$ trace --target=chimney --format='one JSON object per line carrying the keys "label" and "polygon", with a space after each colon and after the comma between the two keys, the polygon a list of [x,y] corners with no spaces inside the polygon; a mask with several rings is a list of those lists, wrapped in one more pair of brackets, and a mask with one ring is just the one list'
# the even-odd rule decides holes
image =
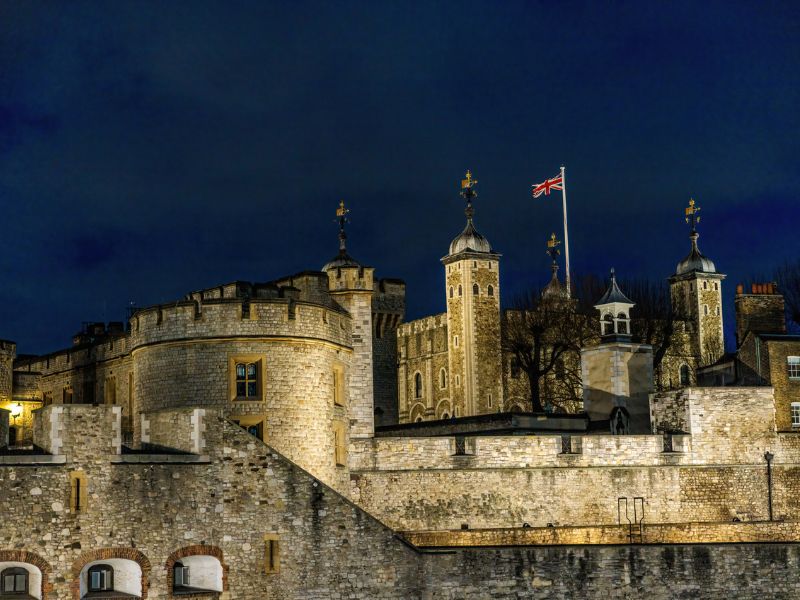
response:
{"label": "chimney", "polygon": [[748,332],[761,333],[786,333],[784,298],[778,291],[776,282],[769,283],[752,283],[750,287],[751,293],[747,294],[743,293],[745,288],[742,284],[737,285],[735,300],[736,326],[736,335],[737,347],[740,346]]}

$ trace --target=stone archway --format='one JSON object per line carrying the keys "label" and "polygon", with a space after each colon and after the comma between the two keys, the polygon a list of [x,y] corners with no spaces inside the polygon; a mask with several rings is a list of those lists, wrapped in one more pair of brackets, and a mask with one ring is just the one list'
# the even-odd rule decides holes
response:
{"label": "stone archway", "polygon": [[70,585],[72,593],[73,600],[80,600],[81,596],[80,582],[82,570],[86,565],[95,561],[99,561],[113,559],[120,559],[129,560],[137,563],[141,569],[141,597],[143,600],[148,597],[149,581],[151,566],[149,559],[141,552],[133,548],[106,548],[84,552],[73,564],[72,569],[72,581]]}
{"label": "stone archway", "polygon": [[228,591],[228,567],[224,561],[222,550],[218,546],[199,544],[184,547],[172,553],[167,559],[165,563],[167,582],[167,589],[171,598],[174,585],[174,569],[175,563],[182,559],[193,556],[209,556],[217,559],[221,565],[222,571],[222,592]]}
{"label": "stone archway", "polygon": [[52,591],[51,570],[49,565],[44,558],[36,554],[22,550],[0,550],[0,562],[14,562],[30,564],[38,568],[41,573],[41,594],[42,600],[46,600]]}

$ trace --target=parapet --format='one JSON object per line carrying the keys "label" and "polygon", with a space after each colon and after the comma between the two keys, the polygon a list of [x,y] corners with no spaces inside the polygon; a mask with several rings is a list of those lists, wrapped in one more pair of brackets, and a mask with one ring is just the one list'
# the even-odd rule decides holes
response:
{"label": "parapet", "polygon": [[447,312],[435,315],[426,317],[412,321],[405,322],[398,327],[398,338],[405,337],[447,326]]}
{"label": "parapet", "polygon": [[361,291],[372,292],[374,285],[374,268],[361,266],[346,266],[340,267],[330,268],[327,272],[329,287],[330,292]]}

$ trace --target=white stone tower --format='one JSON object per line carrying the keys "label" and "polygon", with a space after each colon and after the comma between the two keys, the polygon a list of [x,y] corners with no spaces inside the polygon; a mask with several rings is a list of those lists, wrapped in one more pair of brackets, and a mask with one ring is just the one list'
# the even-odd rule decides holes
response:
{"label": "white stone tower", "polygon": [[372,437],[374,433],[372,306],[374,269],[360,264],[347,253],[345,228],[346,216],[349,211],[341,201],[337,213],[339,224],[339,254],[321,269],[327,273],[330,293],[338,303],[350,313],[352,320],[352,341],[353,353],[350,370],[347,376],[348,403],[350,422],[350,438]]}
{"label": "white stone tower", "polygon": [[675,274],[669,279],[672,302],[678,314],[683,316],[690,325],[691,350],[699,366],[714,363],[724,352],[723,324],[721,292],[725,275],[718,273],[713,261],[701,254],[697,242],[699,235],[697,228],[700,218],[697,214],[700,209],[692,198],[685,210],[686,221],[690,226],[691,249],[689,254],[678,263]]}
{"label": "white stone tower", "polygon": [[477,232],[473,223],[474,210],[471,202],[478,196],[474,188],[477,183],[468,171],[462,183],[462,195],[468,203],[465,212],[467,220],[464,230],[451,242],[447,256],[441,259],[445,270],[448,337],[448,384],[451,390],[451,401],[455,416],[466,416],[498,412],[502,399],[499,263],[500,254],[493,251],[487,239]]}
{"label": "white stone tower", "polygon": [[581,359],[584,409],[592,421],[608,421],[610,432],[617,434],[638,433],[650,433],[649,406],[649,395],[653,390],[653,359],[651,346],[632,342],[629,311],[635,304],[623,294],[616,282],[615,274],[612,268],[609,288],[595,306],[600,311],[601,344],[581,350]]}

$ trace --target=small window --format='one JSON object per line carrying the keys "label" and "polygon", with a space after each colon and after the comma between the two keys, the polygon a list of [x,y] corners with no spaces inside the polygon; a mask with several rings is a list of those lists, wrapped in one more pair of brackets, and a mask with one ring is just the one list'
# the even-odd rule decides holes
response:
{"label": "small window", "polygon": [[102,564],[90,567],[88,571],[88,587],[90,592],[100,592],[113,590],[113,582],[114,576],[113,568],[109,565]]}
{"label": "small window", "polygon": [[248,399],[257,397],[258,385],[258,371],[256,363],[236,363],[236,397]]}
{"label": "small window", "polygon": [[110,405],[116,404],[116,377],[111,377],[106,378],[105,382],[104,391],[104,396],[105,404]]}
{"label": "small window", "polygon": [[473,291],[473,295],[477,296],[478,294],[479,296],[479,287],[477,283],[475,285],[474,283],[472,289]]}
{"label": "small window", "polygon": [[173,568],[173,587],[178,588],[190,586],[189,567],[180,562],[176,562]]}
{"label": "small window", "polygon": [[714,290],[717,291],[718,291],[718,283],[716,282],[714,282]]}
{"label": "small window", "polygon": [[512,379],[517,379],[520,375],[521,368],[519,359],[516,357],[512,357],[510,363],[510,375]]}
{"label": "small window", "polygon": [[791,424],[793,428],[800,428],[800,402],[793,402],[791,405]]}
{"label": "small window", "polygon": [[73,391],[71,387],[64,387],[62,391],[62,404],[73,404]]}
{"label": "small window", "polygon": [[720,314],[720,308],[718,305],[715,309],[715,313],[718,317]]}
{"label": "small window", "polygon": [[612,314],[608,313],[603,317],[602,330],[602,335],[612,335],[614,332],[614,320]]}
{"label": "small window", "polygon": [[[456,387],[460,387],[460,377],[461,376],[457,375],[455,377],[455,383]],[[458,409],[456,407],[456,416],[458,416],[457,413],[458,413]]]}
{"label": "small window", "polygon": [[487,292],[488,296],[493,297],[494,295],[494,289],[492,285],[489,285],[487,289]]}
{"label": "small window", "polygon": [[422,378],[421,373],[417,372],[414,378],[414,393],[416,399],[422,398],[423,390]]}
{"label": "small window", "polygon": [[451,286],[449,290],[449,297],[452,298],[454,297],[454,288]]}
{"label": "small window", "polygon": [[86,511],[88,500],[88,490],[86,474],[81,471],[74,471],[69,474],[71,494],[70,495],[70,508],[72,512],[76,513]]}
{"label": "small window", "polygon": [[456,334],[453,339],[453,344],[455,348],[458,348],[459,346],[459,338]]}
{"label": "small window", "polygon": [[488,393],[487,400],[487,404],[488,408],[492,408],[493,406],[493,397],[491,393]]}
{"label": "small window", "polygon": [[473,261],[473,268],[477,268],[477,261]]}
{"label": "small window", "polygon": [[458,296],[461,297],[462,295],[462,287],[459,283],[458,290]]}
{"label": "small window", "polygon": [[340,421],[335,421],[333,424],[334,438],[334,452],[335,464],[338,466],[346,466],[346,440],[344,423]]}
{"label": "small window", "polygon": [[619,334],[628,334],[628,323],[627,316],[622,312],[617,315],[617,330]]}
{"label": "small window", "polygon": [[709,314],[708,305],[703,305],[704,315],[708,315]]}
{"label": "small window", "polygon": [[800,356],[787,356],[788,375],[789,379],[800,379]]}
{"label": "small window", "polygon": [[332,377],[333,375],[333,396],[334,404],[338,406],[345,406],[344,395],[344,376],[343,369],[337,365],[333,370]]}
{"label": "small window", "polygon": [[29,575],[26,569],[19,567],[14,567],[3,570],[0,574],[0,594],[6,595],[19,594],[27,594],[29,586]]}
{"label": "small window", "polygon": [[447,374],[446,369],[442,368],[440,371],[440,389],[446,389],[447,385]]}
{"label": "small window", "polygon": [[266,573],[270,574],[279,572],[279,540],[277,534],[265,534],[264,538],[265,548],[264,568]]}
{"label": "small window", "polygon": [[707,281],[703,281],[703,288],[705,291],[708,287],[708,283]]}
{"label": "small window", "polygon": [[690,385],[690,371],[688,365],[682,365],[679,372],[680,384],[682,386],[686,386]]}

